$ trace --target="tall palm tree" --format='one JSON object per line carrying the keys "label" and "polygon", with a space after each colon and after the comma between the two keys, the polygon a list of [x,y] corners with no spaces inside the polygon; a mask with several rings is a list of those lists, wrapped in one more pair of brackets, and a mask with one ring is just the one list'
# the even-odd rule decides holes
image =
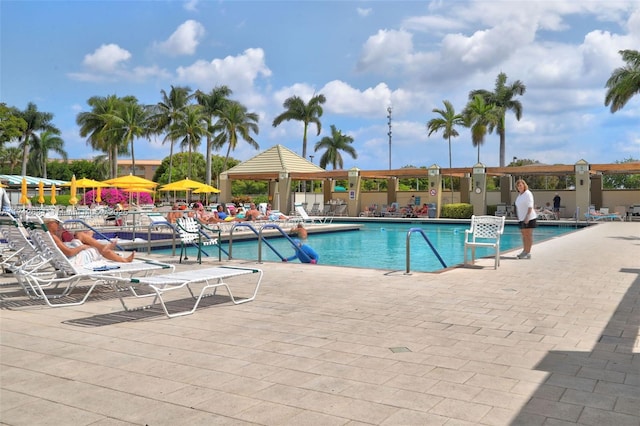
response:
{"label": "tall palm tree", "polygon": [[41,176],[46,179],[47,177],[47,171],[48,153],[51,151],[55,152],[60,155],[66,163],[68,157],[67,153],[64,149],[64,140],[52,131],[44,131],[38,137],[35,133],[31,139],[30,155],[31,173],[37,176]]}
{"label": "tall palm tree", "polygon": [[353,137],[343,134],[340,130],[336,129],[335,125],[330,125],[331,136],[326,136],[316,143],[314,147],[314,153],[321,149],[325,149],[325,151],[320,158],[319,166],[325,169],[328,164],[332,165],[334,170],[338,168],[343,169],[343,159],[340,151],[343,151],[348,154],[354,159],[357,159],[357,153],[354,147],[351,145],[354,141]]}
{"label": "tall palm tree", "polygon": [[202,138],[207,136],[209,130],[201,106],[197,105],[189,105],[185,110],[185,114],[178,120],[172,124],[168,136],[171,140],[179,141],[182,148],[188,149],[189,162],[187,178],[191,178],[192,174],[192,151],[199,146]]}
{"label": "tall palm tree", "polygon": [[190,87],[175,87],[172,85],[168,95],[165,90],[161,90],[162,100],[155,105],[151,119],[153,132],[158,134],[165,133],[165,137],[163,143],[168,140],[170,143],[169,168],[168,172],[169,184],[171,181],[172,164],[173,158],[174,140],[169,137],[170,133],[170,129],[173,124],[183,119],[189,102],[192,97]]}
{"label": "tall palm tree", "polygon": [[259,149],[259,144],[252,138],[251,133],[259,134],[259,117],[257,113],[248,113],[246,107],[236,101],[228,101],[220,112],[219,118],[213,127],[216,134],[214,141],[214,148],[220,149],[227,143],[227,151],[221,172],[225,171],[228,163],[230,152],[236,149],[239,139],[240,138],[246,142],[255,149]]}
{"label": "tall palm tree", "polygon": [[76,118],[76,122],[80,127],[80,137],[88,137],[87,143],[92,149],[106,153],[108,157],[110,178],[117,178],[117,160],[119,152],[128,153],[127,147],[121,147],[121,140],[112,130],[113,123],[110,117],[116,115],[120,105],[124,100],[115,95],[111,95],[106,97],[93,96],[87,102],[91,109],[91,111],[79,113]]}
{"label": "tall palm tree", "polygon": [[480,147],[484,142],[485,134],[492,133],[494,129],[498,127],[501,117],[501,109],[492,104],[487,104],[482,96],[476,95],[473,99],[469,101],[463,112],[464,119],[467,127],[471,127],[472,140],[473,146],[478,148],[478,153],[477,162],[480,163]]}
{"label": "tall palm tree", "polygon": [[[431,111],[439,115],[439,116],[428,121],[427,126],[428,136],[430,136],[434,133],[441,131],[444,139],[448,140],[449,156],[449,168],[452,169],[452,161],[451,138],[459,136],[459,134],[455,127],[465,125],[465,120],[462,114],[456,114],[455,110],[450,101],[444,99],[443,103],[446,109],[435,108]],[[450,178],[451,186],[452,204],[453,202],[453,178]]]}
{"label": "tall palm tree", "polygon": [[205,157],[206,161],[205,183],[210,185],[212,177],[212,155],[214,131],[213,126],[216,120],[220,115],[223,108],[229,102],[229,98],[233,91],[225,85],[214,87],[209,93],[196,91],[196,97],[198,104],[202,106],[204,115],[210,130],[207,135],[206,149],[206,153]]}
{"label": "tall palm tree", "polygon": [[140,104],[135,97],[131,96],[122,99],[120,104],[114,113],[107,116],[111,134],[116,135],[117,139],[121,141],[121,146],[130,147],[132,162],[132,170],[135,171],[135,157],[134,142],[136,138],[149,137],[153,130],[151,118],[151,108],[147,106]]}
{"label": "tall palm tree", "polygon": [[272,126],[276,127],[284,121],[294,120],[304,122],[302,157],[306,159],[307,139],[307,131],[310,123],[314,123],[317,128],[317,135],[321,134],[321,125],[320,118],[323,114],[322,104],[326,103],[326,97],[321,94],[313,96],[306,105],[303,100],[297,96],[293,96],[285,100],[283,104],[285,111],[276,117],[273,121]]}
{"label": "tall palm tree", "polygon": [[497,125],[497,129],[500,139],[500,167],[505,167],[506,131],[505,123],[506,111],[512,111],[515,115],[518,122],[522,115],[522,105],[520,101],[513,98],[518,95],[523,95],[526,91],[526,86],[519,79],[507,86],[507,75],[501,72],[497,75],[494,91],[480,90],[474,90],[469,93],[469,100],[473,100],[476,95],[482,96],[487,104],[496,105],[500,119]]}
{"label": "tall palm tree", "polygon": [[30,102],[25,110],[20,113],[21,118],[28,124],[19,139],[20,143],[20,147],[23,151],[22,162],[22,175],[26,176],[27,164],[29,157],[29,151],[35,132],[49,131],[59,135],[61,131],[51,123],[53,117],[53,113],[40,112],[35,104]]}
{"label": "tall palm tree", "polygon": [[611,105],[610,109],[612,114],[623,108],[632,97],[640,92],[640,52],[635,50],[620,50],[619,52],[626,63],[625,67],[616,68],[612,73],[605,86],[608,89],[605,98],[605,106]]}

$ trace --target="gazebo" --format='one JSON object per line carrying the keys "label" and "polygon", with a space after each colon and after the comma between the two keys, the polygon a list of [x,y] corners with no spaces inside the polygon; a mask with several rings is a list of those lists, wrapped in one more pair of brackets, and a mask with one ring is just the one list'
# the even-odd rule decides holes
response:
{"label": "gazebo", "polygon": [[221,200],[231,200],[231,181],[235,179],[246,180],[269,180],[269,198],[274,208],[286,212],[291,211],[291,189],[292,173],[320,173],[326,171],[282,145],[278,144],[268,149],[246,161],[220,174],[220,180]]}

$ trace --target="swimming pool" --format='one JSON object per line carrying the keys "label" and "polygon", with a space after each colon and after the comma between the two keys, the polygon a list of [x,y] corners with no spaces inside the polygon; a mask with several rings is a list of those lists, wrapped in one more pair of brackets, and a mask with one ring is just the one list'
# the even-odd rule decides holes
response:
{"label": "swimming pool", "polygon": [[[464,249],[464,231],[469,226],[464,224],[440,224],[428,223],[422,224],[369,222],[362,224],[361,230],[310,235],[306,243],[320,255],[320,264],[390,270],[406,270],[406,236],[409,228],[421,228],[449,267],[463,263]],[[411,270],[427,272],[441,270],[442,265],[419,233],[413,233],[411,239]],[[256,241],[233,242],[232,255],[234,259],[258,260],[258,245]],[[505,225],[505,233],[501,239],[501,252],[521,247],[520,229],[515,225]],[[573,227],[541,226],[534,231],[534,243],[577,230]],[[291,243],[283,238],[268,238],[269,243],[285,258],[294,254]],[[280,261],[280,259],[270,248],[263,244],[262,253],[262,261]],[[492,249],[478,247],[476,251],[476,258],[491,255]],[[213,255],[217,253],[214,248],[208,247],[204,249]],[[223,243],[223,248],[228,249],[227,245]],[[535,245],[532,254],[535,256]]]}

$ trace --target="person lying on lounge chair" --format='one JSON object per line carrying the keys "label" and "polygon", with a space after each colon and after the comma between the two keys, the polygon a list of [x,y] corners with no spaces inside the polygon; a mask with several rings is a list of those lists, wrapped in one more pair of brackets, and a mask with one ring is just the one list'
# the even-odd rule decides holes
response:
{"label": "person lying on lounge chair", "polygon": [[122,257],[113,250],[114,243],[108,244],[103,244],[94,239],[87,232],[77,232],[72,240],[65,242],[58,235],[60,232],[60,225],[61,221],[56,217],[45,217],[43,220],[47,227],[56,245],[70,260],[74,264],[78,266],[82,266],[88,263],[102,259],[106,259],[118,262],[128,263],[134,259],[135,253],[133,252],[127,257]]}

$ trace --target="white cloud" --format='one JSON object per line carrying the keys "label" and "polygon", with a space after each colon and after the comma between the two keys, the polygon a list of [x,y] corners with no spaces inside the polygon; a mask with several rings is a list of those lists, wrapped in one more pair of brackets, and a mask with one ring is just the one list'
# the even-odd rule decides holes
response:
{"label": "white cloud", "polygon": [[131,53],[115,44],[103,44],[91,54],[86,55],[83,61],[83,65],[93,71],[101,73],[112,73],[116,71],[132,57]]}
{"label": "white cloud", "polygon": [[372,11],[372,9],[370,8],[359,8],[359,7],[356,9],[359,16],[365,17],[370,15]]}
{"label": "white cloud", "polygon": [[401,30],[379,30],[376,35],[369,37],[364,46],[357,65],[358,70],[363,71],[373,71],[383,73],[391,73],[395,67],[401,67],[412,60],[411,58],[413,49],[412,37],[411,33]]}
{"label": "white cloud", "polygon": [[186,0],[183,7],[184,7],[184,9],[188,11],[195,12],[197,11],[197,7],[199,2],[199,0]]}
{"label": "white cloud", "polygon": [[264,101],[263,96],[259,94],[256,85],[256,80],[260,77],[266,78],[271,76],[271,71],[266,65],[264,51],[260,48],[248,48],[241,55],[233,56],[228,56],[222,59],[214,59],[210,61],[199,60],[188,66],[180,67],[176,70],[177,78],[182,82],[196,85],[206,91],[214,87],[222,84],[226,85],[233,90],[233,98],[241,101],[251,110],[258,106],[263,105]]}
{"label": "white cloud", "polygon": [[188,20],[180,25],[172,35],[164,42],[154,43],[154,48],[170,56],[191,55],[195,53],[196,49],[205,33],[205,30],[202,24],[194,20]]}

